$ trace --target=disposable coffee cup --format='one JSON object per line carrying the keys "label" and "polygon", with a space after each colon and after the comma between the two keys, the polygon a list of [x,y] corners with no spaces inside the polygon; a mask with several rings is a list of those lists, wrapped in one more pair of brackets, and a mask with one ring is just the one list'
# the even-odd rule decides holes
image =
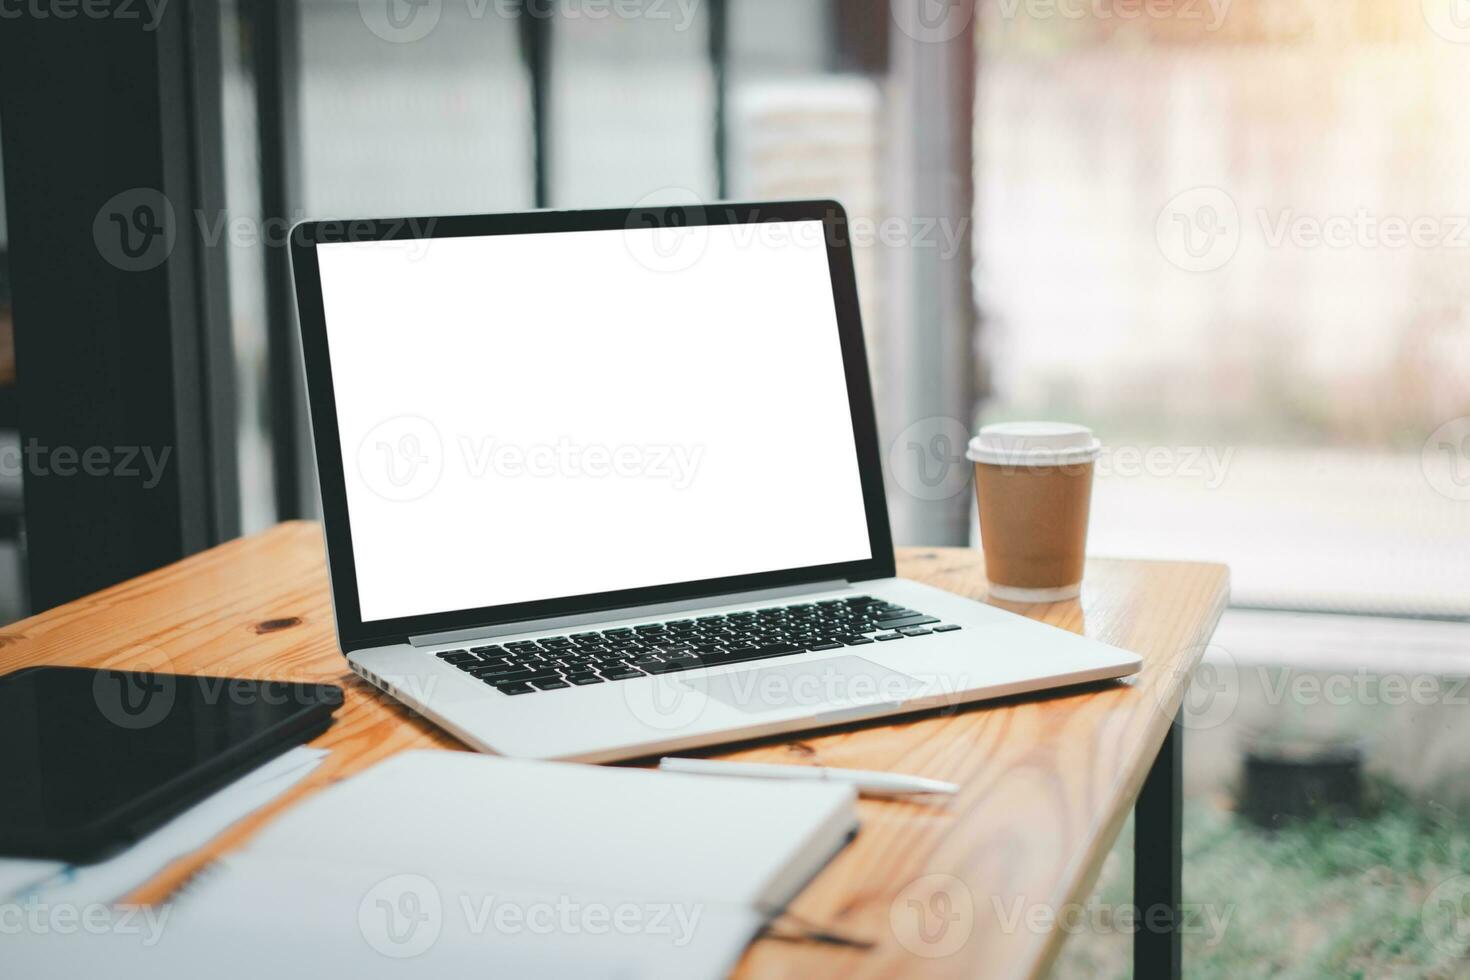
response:
{"label": "disposable coffee cup", "polygon": [[1054,422],[1018,422],[987,425],[970,441],[966,457],[974,463],[981,540],[992,597],[1026,603],[1061,601],[1078,596],[1082,582],[1093,475],[1101,444],[1086,426]]}

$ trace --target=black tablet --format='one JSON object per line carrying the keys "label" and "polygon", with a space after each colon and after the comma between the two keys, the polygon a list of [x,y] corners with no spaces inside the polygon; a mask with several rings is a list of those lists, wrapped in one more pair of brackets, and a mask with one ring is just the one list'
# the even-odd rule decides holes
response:
{"label": "black tablet", "polygon": [[58,667],[35,667],[0,676],[0,855],[50,858],[82,863],[98,860],[123,847],[227,782],[326,729],[343,699],[341,688],[325,685]]}

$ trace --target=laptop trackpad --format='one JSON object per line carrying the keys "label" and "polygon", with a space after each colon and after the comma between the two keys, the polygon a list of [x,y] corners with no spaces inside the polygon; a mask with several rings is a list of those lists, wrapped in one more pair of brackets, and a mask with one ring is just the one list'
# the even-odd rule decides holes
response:
{"label": "laptop trackpad", "polygon": [[881,703],[903,703],[925,686],[920,681],[857,656],[841,656],[817,661],[801,661],[716,675],[707,675],[681,679],[683,683],[721,702],[747,713],[760,713],[799,707],[819,712],[834,708]]}

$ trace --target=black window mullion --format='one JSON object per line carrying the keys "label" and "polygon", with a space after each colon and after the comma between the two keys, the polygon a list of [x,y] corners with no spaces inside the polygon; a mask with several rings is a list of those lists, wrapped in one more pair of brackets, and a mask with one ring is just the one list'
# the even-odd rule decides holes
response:
{"label": "black window mullion", "polygon": [[549,180],[550,156],[550,117],[551,107],[550,74],[552,43],[552,5],[534,0],[518,0],[518,24],[520,32],[520,48],[530,84],[534,190],[534,205],[538,208],[549,208],[551,199]]}
{"label": "black window mullion", "polygon": [[[240,535],[241,515],[237,420],[238,410],[229,285],[229,257],[222,241],[194,251],[195,313],[200,329],[199,362],[194,368],[203,380],[202,410],[212,477],[206,481],[212,541],[224,541]],[[184,91],[191,128],[189,146],[193,195],[200,213],[215,216],[226,215],[223,115],[223,68],[220,35],[220,5],[211,3],[189,6],[188,42],[183,51],[189,83]]]}
{"label": "black window mullion", "polygon": [[[300,51],[299,0],[251,0],[240,7],[247,25],[255,87],[260,168],[259,179],[262,222],[289,222],[301,213],[300,118]],[[288,251],[281,240],[265,244],[264,265],[270,429],[276,515],[281,521],[314,514],[314,463],[308,438],[299,335]]]}
{"label": "black window mullion", "polygon": [[728,199],[730,192],[729,182],[728,113],[729,73],[729,21],[727,0],[708,0],[709,55],[714,83],[714,150],[716,173],[717,193],[720,199]]}

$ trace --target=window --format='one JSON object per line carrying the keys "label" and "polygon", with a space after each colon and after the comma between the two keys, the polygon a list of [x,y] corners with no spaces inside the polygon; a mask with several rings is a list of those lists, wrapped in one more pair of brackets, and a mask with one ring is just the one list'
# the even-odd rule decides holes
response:
{"label": "window", "polygon": [[626,206],[645,200],[655,203],[685,203],[689,197],[709,201],[718,198],[718,165],[715,159],[715,80],[709,53],[709,4],[684,5],[643,0],[639,3],[610,5],[531,3],[532,17],[547,18],[554,9],[561,12],[546,25],[550,31],[550,205],[559,208]]}
{"label": "window", "polygon": [[300,9],[300,142],[304,207],[311,217],[426,215],[512,210],[534,206],[529,84],[520,57],[517,19],[506,16],[507,4],[438,3],[417,14],[425,30],[400,35],[370,19],[356,0],[303,0]]}
{"label": "window", "polygon": [[[884,329],[895,316],[916,323],[915,344],[929,331],[969,328],[898,309],[906,294],[894,285],[913,276],[909,251],[885,224],[892,149],[910,138],[889,110],[888,6],[875,0],[797,4],[766,0],[723,0],[706,4],[510,2],[379,7],[350,0],[296,0],[274,25],[254,7],[230,7],[225,26],[225,102],[230,209],[247,224],[274,209],[263,204],[261,174],[280,169],[291,219],[465,213],[739,199],[836,197],[849,209],[865,328],[880,395],[925,387],[910,384],[911,366],[886,370],[893,346],[911,342]],[[294,361],[276,349],[291,340],[289,284],[269,246],[250,241],[231,247],[231,284],[239,401],[239,451],[246,529],[258,529],[292,512],[292,485],[310,478],[309,452],[282,450],[289,439],[305,447],[298,393],[281,377]],[[279,65],[279,105],[261,101],[261,64]],[[896,493],[892,505],[898,513],[933,503]],[[261,61],[261,46],[274,43],[282,49]],[[273,42],[272,25],[289,34]],[[880,407],[886,421],[902,412]]]}
{"label": "window", "polygon": [[[1279,971],[1286,962],[1308,973],[1450,975],[1458,962],[1420,926],[1426,895],[1464,871],[1462,687],[1470,635],[1470,287],[1465,278],[1470,127],[1459,101],[1470,65],[1430,3],[1238,1],[1228,4],[1109,5],[987,4],[982,9],[976,119],[976,285],[993,388],[983,419],[1070,416],[1094,426],[1110,449],[1098,465],[1089,548],[1094,555],[1223,560],[1232,567],[1232,599],[1184,705],[1186,895],[1202,916],[1184,942],[1187,970],[1233,976]],[[1130,936],[1106,927],[1071,934],[1056,972],[1061,976],[1128,976]],[[1088,905],[1105,910],[1129,902],[1127,831]]]}
{"label": "window", "polygon": [[1028,6],[985,5],[977,125],[977,280],[996,392],[986,418],[1067,415],[1091,422],[1113,449],[1100,466],[1092,546],[1096,553],[1228,560],[1236,602],[1254,605],[1462,615],[1470,611],[1470,494],[1442,493],[1435,485],[1452,461],[1431,443],[1430,433],[1470,413],[1470,287],[1463,273],[1470,194],[1463,180],[1470,148],[1461,99],[1470,63],[1425,24],[1418,4],[1298,3],[1244,3],[1135,18],[1027,16]]}

